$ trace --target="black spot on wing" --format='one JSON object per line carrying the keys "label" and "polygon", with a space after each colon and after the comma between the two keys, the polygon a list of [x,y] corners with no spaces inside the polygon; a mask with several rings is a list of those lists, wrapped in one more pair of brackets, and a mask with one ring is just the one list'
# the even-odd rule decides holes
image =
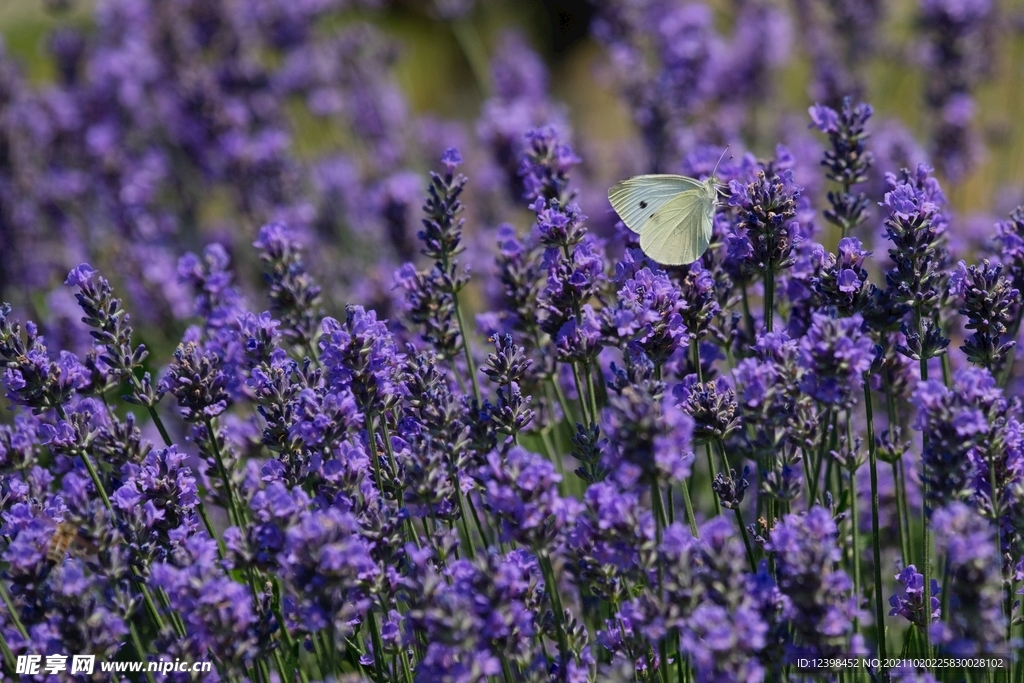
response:
{"label": "black spot on wing", "polygon": [[646,201],[640,201],[639,206],[640,209],[644,209],[647,208],[648,204]]}

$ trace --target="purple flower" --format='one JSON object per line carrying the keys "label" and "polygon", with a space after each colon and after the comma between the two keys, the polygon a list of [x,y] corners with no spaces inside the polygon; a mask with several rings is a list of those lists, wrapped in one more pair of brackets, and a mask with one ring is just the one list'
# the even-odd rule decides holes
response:
{"label": "purple flower", "polygon": [[[694,589],[692,612],[682,617],[681,646],[693,657],[698,680],[712,682],[760,680],[765,675],[760,656],[768,643],[769,625],[762,617],[757,599],[748,588],[748,567],[743,543],[737,538],[733,524],[721,516],[702,525],[698,540],[690,541],[693,555],[682,553],[681,560],[692,559]],[[679,533],[683,529],[674,525],[672,545],[680,547]],[[681,588],[687,582],[674,579],[669,582]],[[677,576],[686,570],[676,569],[670,573]]]}
{"label": "purple flower", "polygon": [[428,646],[416,669],[416,680],[484,681],[489,676],[501,675],[501,660],[526,663],[530,659],[532,640],[539,631],[543,582],[536,558],[520,548],[505,555],[490,553],[473,561],[461,560],[452,563],[442,574],[432,568],[416,579],[420,588],[411,595],[413,606],[409,616],[411,631],[426,635]]}
{"label": "purple flower", "polygon": [[897,318],[914,308],[916,324],[914,330],[906,322],[901,329],[907,338],[907,345],[898,350],[910,358],[926,360],[942,354],[950,341],[943,337],[937,318],[939,299],[946,289],[944,269],[948,261],[948,253],[943,242],[948,220],[942,209],[946,201],[938,182],[930,175],[932,169],[922,163],[913,174],[905,168],[898,177],[892,174],[886,176],[890,189],[881,205],[890,211],[885,223],[886,235],[894,246],[888,251],[894,265],[886,274],[887,289],[883,299],[890,310],[884,312],[888,317]]}
{"label": "purple flower", "polygon": [[863,265],[870,253],[864,250],[860,241],[850,236],[841,239],[837,247],[837,254],[827,253],[819,275],[811,278],[814,288],[824,305],[834,307],[839,314],[846,316],[859,312],[864,313],[872,301],[873,286],[868,282],[868,274]]}
{"label": "purple flower", "polygon": [[186,541],[167,561],[154,564],[151,571],[151,580],[154,586],[166,592],[174,609],[185,619],[187,638],[167,645],[172,651],[197,657],[208,650],[218,652],[224,659],[243,665],[250,663],[257,654],[260,639],[258,615],[254,612],[252,596],[247,586],[236,582],[225,575],[216,563],[216,544],[212,539],[195,536]]}
{"label": "purple flower", "polygon": [[862,332],[863,320],[858,313],[850,318],[833,319],[821,314],[814,314],[811,327],[799,343],[799,361],[806,371],[800,384],[801,388],[820,402],[836,407],[848,407],[856,401],[857,393],[856,388],[862,384],[864,374],[870,367],[875,354],[874,343]]}
{"label": "purple flower", "polygon": [[294,233],[281,223],[273,223],[261,227],[257,240],[253,244],[260,252],[260,258],[266,265],[265,279],[270,283],[269,298],[272,312],[277,315],[283,324],[285,337],[297,345],[311,347],[319,314],[320,288],[305,269],[300,248],[296,241]]}
{"label": "purple flower", "polygon": [[933,624],[931,635],[934,641],[954,656],[971,656],[996,652],[1005,647],[1005,625],[1001,607],[1002,593],[1002,579],[999,559],[992,540],[994,533],[992,526],[966,505],[955,502],[933,512],[931,523],[938,553],[948,562],[950,582],[942,588],[948,593],[949,614],[941,621]]}
{"label": "purple flower", "polygon": [[642,574],[641,556],[635,540],[639,537],[651,541],[654,537],[654,519],[651,511],[641,507],[639,495],[635,492],[621,489],[611,482],[599,482],[588,487],[584,500],[584,509],[568,536],[567,544],[574,558],[574,570],[577,580],[585,583],[590,591],[609,600],[624,593],[626,586],[625,578],[630,577],[638,580]]}
{"label": "purple flower", "polygon": [[687,274],[679,284],[680,298],[685,304],[680,314],[685,328],[690,336],[697,340],[703,339],[708,333],[711,325],[722,310],[717,298],[715,278],[711,270],[705,269],[699,260],[690,265]]}
{"label": "purple flower", "polygon": [[645,380],[637,384],[626,384],[609,397],[609,405],[605,412],[610,448],[603,463],[625,483],[633,479],[648,485],[656,481],[675,482],[684,481],[689,477],[694,456],[691,447],[694,425],[694,420],[672,401],[663,398],[663,384],[652,380]]}
{"label": "purple flower", "polygon": [[679,407],[694,420],[694,443],[724,440],[739,426],[736,416],[736,394],[729,382],[723,377],[703,383],[697,382],[697,375],[689,375],[673,389],[673,394],[679,401]]}
{"label": "purple flower", "polygon": [[956,179],[964,177],[977,160],[979,143],[971,126],[973,107],[971,92],[988,70],[989,50],[986,45],[989,34],[987,27],[994,14],[991,0],[920,0],[920,21],[929,41],[927,48],[927,104],[939,114],[932,133],[936,159],[947,176]]}
{"label": "purple flower", "polygon": [[10,320],[10,306],[3,303],[0,307],[0,367],[4,368],[3,383],[7,390],[6,397],[14,404],[32,408],[36,413],[62,405],[68,401],[76,389],[85,388],[86,374],[76,355],[61,350],[58,361],[51,361],[43,338],[38,336],[36,325],[30,322],[26,324],[27,339],[22,342],[19,324]]}
{"label": "purple flower", "polygon": [[446,168],[449,174],[453,173],[455,169],[463,163],[463,159],[461,154],[458,149],[451,147],[445,150],[441,156],[441,162]]}
{"label": "purple flower", "polygon": [[579,322],[574,317],[567,320],[557,332],[554,339],[558,352],[558,360],[565,362],[593,363],[605,344],[600,320],[590,304],[586,304],[581,309]]}
{"label": "purple flower", "polygon": [[217,416],[226,410],[229,398],[226,387],[227,379],[222,369],[222,359],[213,353],[205,352],[191,342],[179,345],[174,354],[175,360],[160,383],[160,391],[170,393],[177,399],[182,418],[189,422],[201,422]]}
{"label": "purple flower", "polygon": [[797,637],[793,653],[812,653],[816,656],[825,656],[829,653],[850,652],[853,633],[853,620],[857,617],[856,597],[851,595],[852,582],[844,570],[833,570],[833,563],[839,560],[841,554],[837,542],[838,529],[828,510],[817,505],[803,515],[789,514],[777,523],[764,549],[775,555],[779,591],[789,599],[784,611]]}
{"label": "purple flower", "polygon": [[524,187],[524,199],[531,201],[542,199],[548,202],[556,200],[563,205],[574,197],[568,190],[568,172],[581,161],[573,152],[570,146],[559,139],[559,135],[553,127],[548,126],[543,128],[530,130],[526,134],[528,147],[523,155],[519,171]]}
{"label": "purple flower", "polygon": [[1015,345],[1015,340],[1001,341],[1021,305],[1021,293],[1012,286],[1011,280],[1002,274],[1003,267],[997,265],[992,266],[986,258],[980,265],[967,267],[965,261],[960,261],[949,282],[949,293],[962,305],[958,312],[968,318],[967,328],[974,332],[961,348],[970,362],[977,364],[993,372],[998,372],[1002,367],[1008,353]]}
{"label": "purple flower", "polygon": [[[1003,438],[1001,427],[1007,426],[1005,420],[1006,402],[994,379],[987,371],[971,367],[956,371],[953,378],[952,389],[947,389],[941,381],[933,380],[922,382],[915,391],[912,398],[917,411],[914,427],[922,432],[925,439],[925,447],[922,454],[923,479],[928,485],[929,504],[933,509],[967,496],[977,473],[989,471],[987,460],[996,458],[1003,463],[1008,454],[991,453],[991,444],[997,438]],[[1004,464],[999,464],[997,470],[1005,473]]]}
{"label": "purple flower", "polygon": [[349,633],[360,623],[371,604],[369,590],[381,570],[370,555],[371,545],[358,533],[359,525],[353,516],[333,508],[302,513],[295,525],[287,529],[284,546],[278,560],[290,591],[286,614],[299,629],[311,634],[330,627],[343,634]]}
{"label": "purple flower", "polygon": [[560,497],[558,488],[561,477],[549,461],[518,446],[514,446],[503,456],[496,451],[487,455],[487,462],[474,476],[484,490],[483,496],[484,506],[502,522],[502,538],[514,540],[536,550],[552,548],[567,528],[573,524],[579,511],[579,503],[573,499]]}
{"label": "purple flower", "polygon": [[365,311],[361,306],[350,306],[347,310],[344,325],[331,318],[325,318],[322,324],[322,335],[319,341],[321,359],[327,372],[328,386],[333,392],[350,391],[360,409],[365,412],[387,410],[398,401],[404,392],[401,364],[404,354],[399,353],[395,339],[384,323],[378,320],[374,311]]}
{"label": "purple flower", "polygon": [[80,287],[87,283],[96,271],[88,263],[83,263],[70,271],[64,283],[64,284],[75,287]]}
{"label": "purple flower", "polygon": [[811,107],[809,111],[814,126],[828,134],[831,149],[827,150],[821,163],[827,168],[826,177],[842,185],[841,192],[830,192],[828,196],[832,208],[824,212],[826,219],[839,227],[844,237],[867,219],[866,213],[870,203],[863,191],[855,195],[851,190],[852,186],[866,181],[874,159],[866,144],[869,135],[865,132],[866,123],[873,113],[871,106],[863,103],[854,106],[852,98],[846,96],[840,112],[818,105]]}
{"label": "purple flower", "polygon": [[568,320],[582,316],[582,307],[596,295],[605,281],[603,250],[597,240],[585,235],[572,249],[567,257],[558,249],[551,248],[547,251],[544,264],[547,269],[546,286],[539,292],[537,304],[543,313],[540,322],[541,329],[554,336]]}
{"label": "purple flower", "polygon": [[733,278],[743,280],[743,272],[776,273],[790,265],[792,252],[801,236],[799,223],[795,222],[797,205],[802,189],[793,183],[791,170],[784,170],[780,174],[771,168],[758,171],[755,181],[748,183],[732,180],[729,186],[730,194],[728,205],[734,208],[738,219],[728,240],[728,258],[725,264]]}
{"label": "purple flower", "polygon": [[[916,571],[916,567],[912,563],[895,577],[903,586],[903,592],[906,597],[902,597],[898,594],[891,595],[888,602],[892,608],[888,616],[901,616],[920,627],[924,627],[926,620],[926,616],[924,612],[924,578],[922,574]],[[941,617],[940,601],[938,597],[940,591],[938,582],[933,578],[931,582],[931,614],[929,620],[937,620]]]}
{"label": "purple flower", "polygon": [[827,106],[816,104],[808,108],[808,112],[812,120],[814,126],[823,132],[831,134],[839,132],[840,120],[839,114],[833,109]]}
{"label": "purple flower", "polygon": [[131,526],[130,553],[134,561],[164,560],[187,538],[194,534],[198,526],[197,508],[199,501],[196,481],[189,468],[184,465],[185,456],[172,447],[150,452],[140,464],[124,464],[121,474],[123,483],[110,498]]}
{"label": "purple flower", "polygon": [[643,352],[657,366],[662,366],[680,348],[685,348],[690,340],[683,322],[683,314],[688,308],[688,304],[682,297],[680,290],[664,271],[645,267],[622,281],[614,306],[604,309],[602,320],[606,338],[630,345],[633,350]]}

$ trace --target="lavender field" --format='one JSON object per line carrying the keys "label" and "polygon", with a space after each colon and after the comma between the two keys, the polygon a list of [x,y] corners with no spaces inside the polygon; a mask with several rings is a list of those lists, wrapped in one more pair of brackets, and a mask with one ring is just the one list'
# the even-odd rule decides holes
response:
{"label": "lavender field", "polygon": [[[0,7],[0,681],[272,683],[744,683],[797,681],[1024,683],[1024,354],[1017,354],[1024,308],[1024,2],[989,0],[157,0],[19,0]],[[660,266],[608,204],[611,185],[648,172],[718,179],[710,248],[692,265]]]}

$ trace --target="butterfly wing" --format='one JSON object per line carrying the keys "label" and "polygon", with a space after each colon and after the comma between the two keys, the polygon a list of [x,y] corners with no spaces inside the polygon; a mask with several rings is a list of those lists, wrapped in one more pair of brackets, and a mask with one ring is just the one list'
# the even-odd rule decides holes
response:
{"label": "butterfly wing", "polygon": [[672,200],[682,193],[703,188],[702,183],[686,176],[655,174],[635,176],[613,186],[608,193],[609,200],[616,212],[630,230],[640,232],[644,225]]}
{"label": "butterfly wing", "polygon": [[681,265],[695,262],[709,247],[715,202],[701,187],[684,192],[664,204],[640,229],[640,245],[645,254],[662,265]]}

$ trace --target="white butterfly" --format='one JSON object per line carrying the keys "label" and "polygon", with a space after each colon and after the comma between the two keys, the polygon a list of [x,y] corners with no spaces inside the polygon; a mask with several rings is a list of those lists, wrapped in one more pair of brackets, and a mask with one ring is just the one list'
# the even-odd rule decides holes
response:
{"label": "white butterfly", "polygon": [[613,186],[608,193],[609,201],[627,227],[640,235],[640,245],[646,256],[663,265],[681,265],[691,263],[700,258],[709,246],[716,206],[718,201],[717,180],[714,176],[702,182],[685,175],[637,175]]}

